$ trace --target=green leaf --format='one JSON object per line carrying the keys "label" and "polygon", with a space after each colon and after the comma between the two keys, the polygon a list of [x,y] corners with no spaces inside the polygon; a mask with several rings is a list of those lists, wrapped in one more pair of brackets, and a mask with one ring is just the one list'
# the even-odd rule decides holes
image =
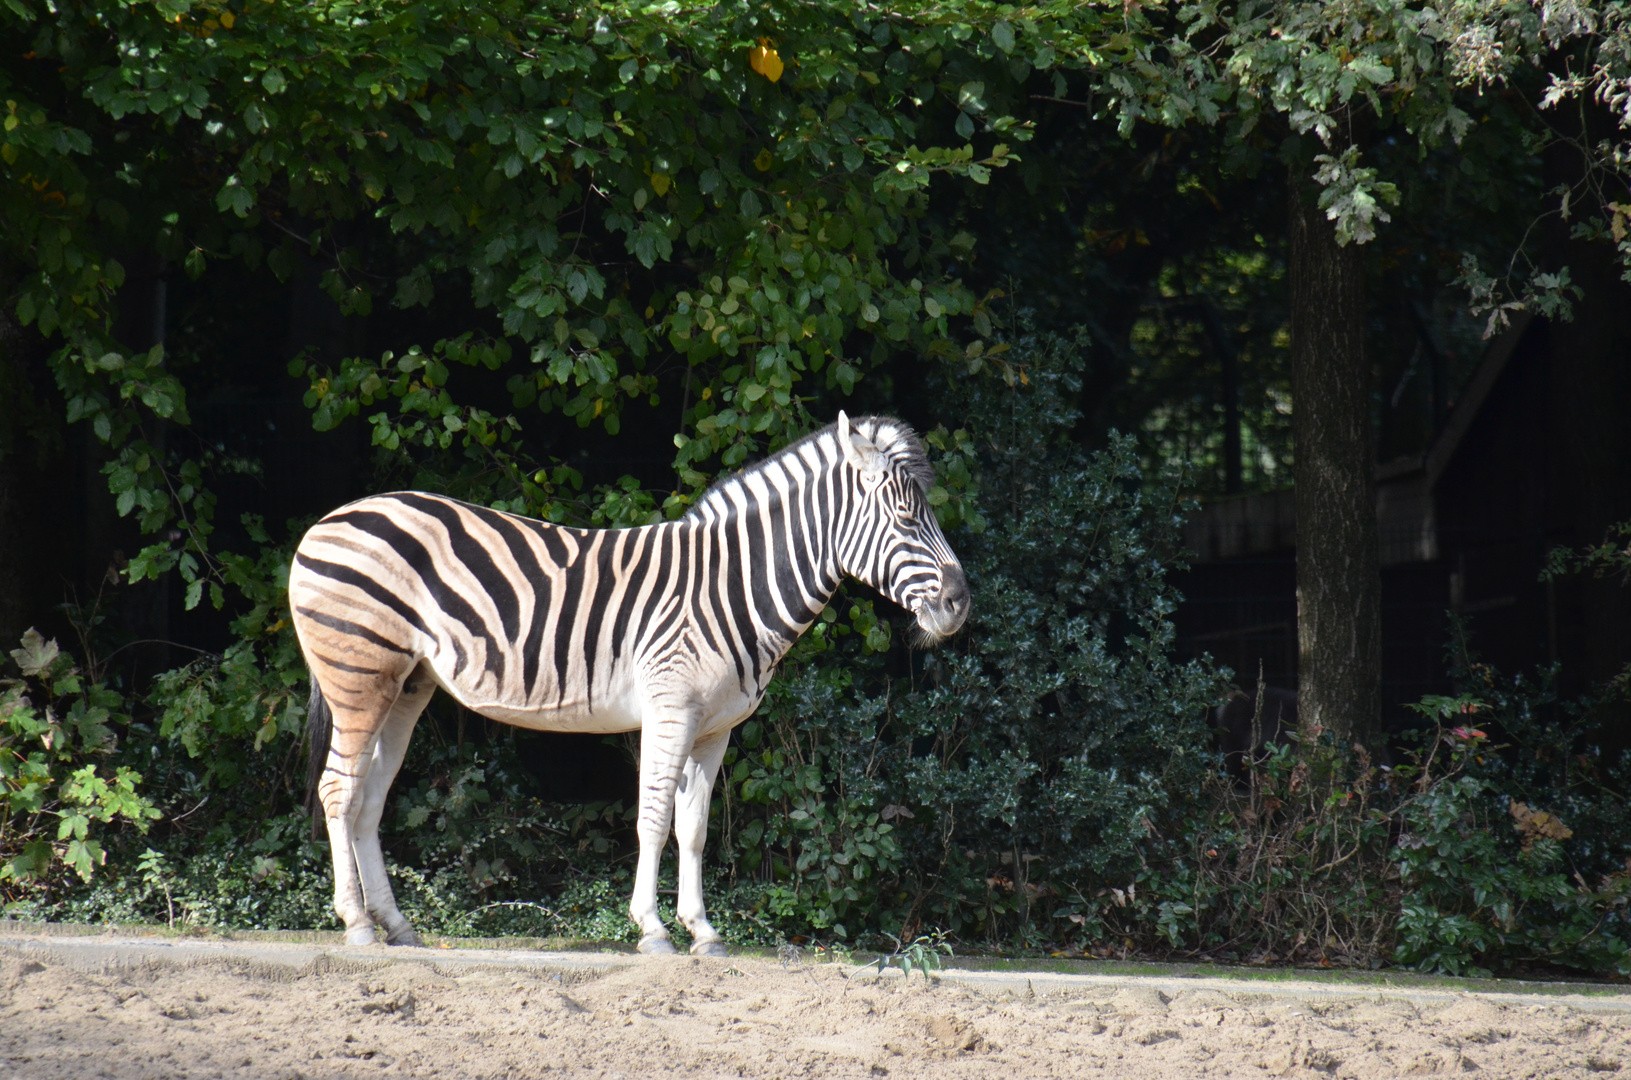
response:
{"label": "green leaf", "polygon": [[985,85],[982,81],[971,81],[963,84],[958,90],[958,107],[966,112],[975,113],[984,112],[987,106],[984,99]]}
{"label": "green leaf", "polygon": [[64,859],[78,874],[86,882],[92,878],[95,867],[101,865],[105,859],[105,854],[99,842],[77,839],[69,842]]}
{"label": "green leaf", "polygon": [[89,823],[89,819],[82,813],[75,812],[63,814],[60,820],[57,835],[58,841],[76,837],[82,840],[86,837]]}
{"label": "green leaf", "polygon": [[1361,54],[1350,61],[1348,68],[1372,83],[1380,86],[1393,80],[1393,70],[1378,57],[1368,54]]}
{"label": "green leaf", "polygon": [[234,175],[228,179],[218,193],[216,201],[218,209],[224,212],[231,212],[242,219],[255,204],[255,196],[252,190],[242,185],[238,177]]}
{"label": "green leaf", "polygon": [[30,678],[39,676],[47,672],[59,656],[60,650],[55,640],[47,640],[35,629],[31,627],[22,636],[20,648],[11,651],[10,655],[17,664],[23,676]]}

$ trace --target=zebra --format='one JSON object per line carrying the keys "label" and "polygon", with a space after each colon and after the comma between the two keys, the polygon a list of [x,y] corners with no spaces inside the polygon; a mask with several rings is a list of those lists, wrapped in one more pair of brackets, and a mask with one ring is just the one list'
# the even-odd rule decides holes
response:
{"label": "zebra", "polygon": [[427,493],[397,491],[343,505],[313,525],[297,546],[288,580],[291,619],[311,676],[308,797],[326,820],[335,884],[334,906],[350,944],[420,944],[420,939],[395,904],[377,833],[387,798],[419,716],[438,686],[471,711],[502,722],[539,730],[606,733],[640,730],[638,865],[629,911],[645,954],[675,953],[657,905],[657,871],[671,824],[678,848],[677,918],[691,933],[695,955],[725,956],[724,942],[707,918],[700,874],[710,795],[732,729],[757,709],[779,661],[828,604],[847,573],[914,613],[921,645],[954,635],[970,613],[969,585],[926,496],[935,476],[922,444],[906,424],[888,417],[847,418],[829,425],[709,488],[680,519],[630,529],[592,530],[557,526]]}

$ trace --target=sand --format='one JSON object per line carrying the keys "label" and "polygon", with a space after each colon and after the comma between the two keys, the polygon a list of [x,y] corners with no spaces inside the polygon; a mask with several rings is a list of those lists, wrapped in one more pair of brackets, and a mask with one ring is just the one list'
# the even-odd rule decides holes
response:
{"label": "sand", "polygon": [[1254,990],[1105,988],[1087,993],[985,992],[947,980],[879,979],[836,965],[742,959],[648,958],[606,972],[515,970],[415,962],[373,966],[323,959],[300,968],[256,963],[136,964],[94,970],[15,955],[0,955],[0,1079],[242,1077],[288,1080],[336,1077],[597,1077],[612,1080],[668,1074],[701,1077],[1115,1077],[1121,1080],[1179,1077],[1581,1077],[1631,1073],[1631,1013],[1581,1010],[1565,1002],[1514,1006],[1472,996],[1428,1006],[1397,997],[1324,1002],[1290,1001]]}

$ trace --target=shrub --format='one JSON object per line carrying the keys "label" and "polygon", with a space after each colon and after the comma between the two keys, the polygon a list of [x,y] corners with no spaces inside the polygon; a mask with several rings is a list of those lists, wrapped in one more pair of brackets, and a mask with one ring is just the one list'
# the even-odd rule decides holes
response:
{"label": "shrub", "polygon": [[100,682],[87,679],[68,654],[31,628],[10,656],[22,678],[0,680],[0,897],[15,901],[30,886],[48,885],[69,868],[87,882],[107,857],[103,842],[106,829],[127,822],[143,833],[160,813],[139,790],[143,775],[128,766],[106,764],[119,744],[115,728],[128,724],[123,697]]}
{"label": "shrub", "polygon": [[[1396,854],[1403,887],[1395,961],[1429,970],[1477,973],[1536,962],[1588,971],[1631,974],[1631,846],[1625,831],[1631,770],[1623,763],[1603,762],[1600,753],[1580,754],[1574,744],[1590,733],[1589,711],[1579,707],[1558,715],[1550,674],[1540,680],[1504,679],[1488,666],[1466,662],[1464,653],[1458,672],[1475,678],[1489,697],[1425,698],[1417,710],[1435,722],[1433,744],[1402,774],[1411,781],[1411,795],[1402,803]],[[1485,728],[1502,736],[1497,745]],[[1552,712],[1549,723],[1536,714]]]}
{"label": "shrub", "polygon": [[1132,440],[1118,437],[1101,453],[1088,453],[1071,440],[1081,386],[1079,342],[1043,337],[1021,339],[1005,357],[1010,380],[956,381],[940,389],[942,412],[967,418],[969,429],[928,435],[941,478],[966,478],[963,491],[931,490],[929,500],[956,510],[952,537],[977,598],[968,627],[946,649],[930,654],[885,652],[890,636],[865,604],[844,600],[790,656],[764,708],[729,753],[727,791],[716,818],[724,849],[736,851],[738,872],[765,878],[764,909],[791,933],[911,940],[924,925],[995,943],[1053,941],[1073,902],[1136,873],[1151,823],[1171,813],[1214,765],[1202,716],[1222,684],[1215,668],[1172,661],[1174,592],[1164,575],[1178,561],[1178,500],[1172,487],[1144,483]]}
{"label": "shrub", "polygon": [[[1485,667],[1483,673],[1499,705],[1467,695],[1425,698],[1416,709],[1433,724],[1407,762],[1391,769],[1374,767],[1361,749],[1338,747],[1323,735],[1314,743],[1273,748],[1254,763],[1245,789],[1216,777],[1181,815],[1145,843],[1146,865],[1136,878],[1075,912],[1077,949],[1101,953],[1163,953],[1269,963],[1403,965],[1457,976],[1560,966],[1593,973],[1631,972],[1631,922],[1626,918],[1631,876],[1623,841],[1582,840],[1546,805],[1622,815],[1626,788],[1603,787],[1593,798],[1524,779],[1537,759],[1557,758],[1536,744],[1495,746],[1486,730],[1520,730],[1535,703],[1523,680],[1504,680]],[[1579,731],[1537,725],[1532,729],[1556,750]]]}
{"label": "shrub", "polygon": [[1072,911],[1078,950],[1202,955],[1257,963],[1314,962],[1375,966],[1389,953],[1398,894],[1397,876],[1388,858],[1392,827],[1389,809],[1397,784],[1362,755],[1344,756],[1327,738],[1310,747],[1278,746],[1257,762],[1244,789],[1217,773],[1153,830],[1142,846],[1146,863],[1120,888],[1103,889]]}
{"label": "shrub", "polygon": [[[1025,338],[1007,355],[1013,380],[943,389],[946,410],[968,418],[970,431],[930,433],[941,477],[962,477],[952,535],[978,599],[968,628],[941,653],[891,653],[888,629],[866,604],[844,599],[790,656],[765,705],[732,747],[714,821],[738,889],[758,892],[753,911],[786,935],[907,940],[926,925],[957,934],[963,942],[1087,952],[1371,966],[1394,963],[1457,974],[1548,965],[1598,972],[1627,970],[1627,840],[1631,833],[1624,766],[1610,767],[1591,746],[1587,704],[1558,704],[1548,676],[1506,679],[1455,648],[1452,669],[1467,695],[1423,700],[1419,710],[1432,726],[1417,754],[1396,768],[1377,767],[1363,748],[1335,745],[1327,735],[1268,754],[1241,790],[1221,774],[1200,717],[1222,690],[1218,670],[1171,660],[1173,593],[1164,575],[1179,562],[1173,490],[1141,477],[1128,439],[1089,455],[1070,441],[1079,384],[1071,342]],[[1501,744],[1466,736],[1468,718],[1501,734]]]}

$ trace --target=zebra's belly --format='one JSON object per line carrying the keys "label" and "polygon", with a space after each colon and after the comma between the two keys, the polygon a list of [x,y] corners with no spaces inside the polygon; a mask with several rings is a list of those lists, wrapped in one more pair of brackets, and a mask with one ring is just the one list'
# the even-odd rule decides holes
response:
{"label": "zebra's belly", "polygon": [[[473,711],[498,721],[533,730],[573,733],[606,734],[636,730],[641,727],[645,710],[642,699],[633,693],[598,697],[592,704],[585,702],[568,702],[543,706],[521,706],[508,703],[461,699],[461,703]],[[699,736],[732,727],[751,714],[758,703],[758,697],[737,692],[733,689],[706,699]]]}
{"label": "zebra's belly", "polygon": [[508,679],[498,679],[493,673],[469,663],[457,674],[446,669],[446,654],[434,652],[427,656],[422,671],[427,669],[436,683],[464,708],[497,721],[534,730],[591,733],[614,733],[639,728],[640,709],[631,702],[631,682],[623,672],[614,672],[609,684],[587,693],[583,687],[559,692],[548,686],[525,688],[510,670]]}
{"label": "zebra's belly", "polygon": [[452,680],[439,680],[454,698],[467,708],[491,719],[532,730],[574,733],[607,734],[640,728],[643,711],[632,679],[619,673],[608,686],[603,685],[595,694],[568,694],[544,696],[543,700],[528,700],[518,693],[513,697],[495,697],[489,687],[465,687]]}
{"label": "zebra's belly", "polygon": [[472,704],[473,710],[487,717],[516,726],[533,730],[574,733],[603,734],[623,732],[638,729],[641,725],[640,712],[615,704],[603,704],[598,701],[593,709],[581,705],[526,708],[495,704]]}
{"label": "zebra's belly", "polygon": [[699,722],[698,737],[734,726],[753,712],[763,695],[763,685],[742,685],[734,664],[721,656],[693,655],[683,662],[660,665],[655,673],[628,659],[601,671],[591,691],[580,674],[576,686],[554,691],[547,683],[528,692],[514,679],[501,681],[483,668],[467,663],[459,675],[443,670],[446,654],[426,657],[434,679],[461,705],[490,719],[534,730],[573,733],[608,734],[641,729],[648,713],[656,717],[679,710],[695,714]]}

